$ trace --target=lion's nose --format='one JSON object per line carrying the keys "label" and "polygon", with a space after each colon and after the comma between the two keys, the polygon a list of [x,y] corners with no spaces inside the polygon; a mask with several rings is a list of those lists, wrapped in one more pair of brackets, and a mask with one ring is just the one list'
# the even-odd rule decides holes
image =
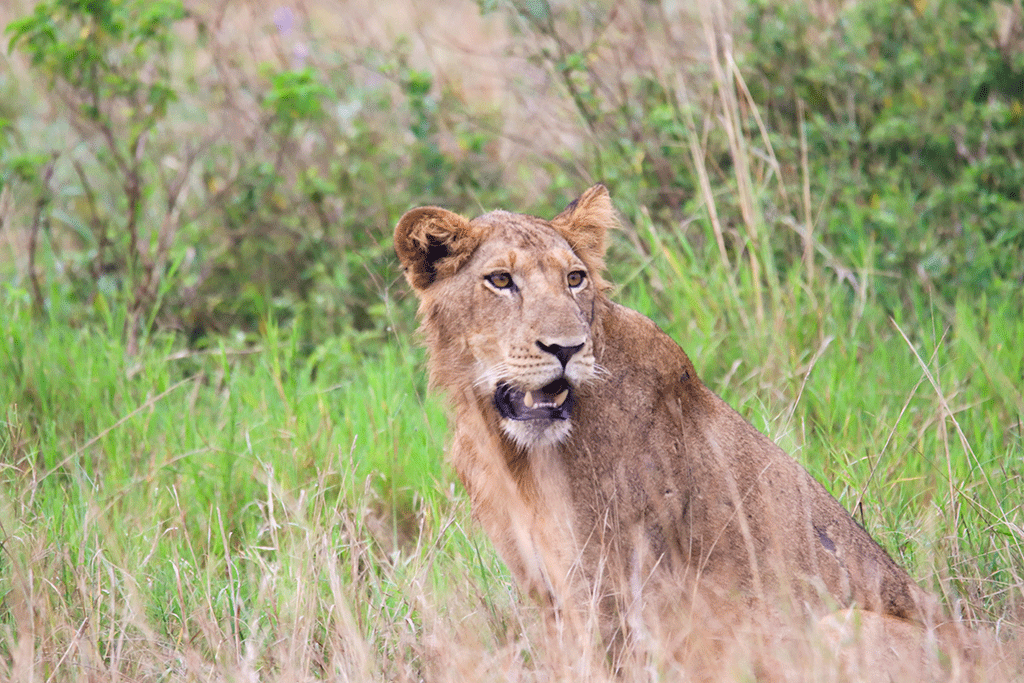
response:
{"label": "lion's nose", "polygon": [[571,346],[565,346],[558,344],[546,344],[538,340],[536,343],[540,349],[555,356],[560,362],[563,368],[567,365],[572,356],[582,349],[584,345],[583,343]]}

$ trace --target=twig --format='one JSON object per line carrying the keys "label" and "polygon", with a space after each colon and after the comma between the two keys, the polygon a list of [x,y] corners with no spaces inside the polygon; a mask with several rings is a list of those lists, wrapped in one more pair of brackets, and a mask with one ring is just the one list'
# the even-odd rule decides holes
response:
{"label": "twig", "polygon": [[756,322],[763,327],[765,316],[763,288],[760,259],[764,257],[762,250],[762,240],[756,215],[749,159],[739,100],[737,96],[737,85],[742,77],[732,59],[728,36],[724,36],[720,26],[725,23],[723,18],[712,10],[700,13],[713,76],[717,85],[721,110],[720,122],[727,138],[733,163],[733,176],[737,184],[737,199],[746,232],[750,277],[754,290]]}
{"label": "twig", "polygon": [[106,254],[110,244],[109,235],[106,222],[102,221],[98,215],[96,198],[83,167],[77,159],[71,162],[79,178],[90,210],[90,220],[93,232],[97,239],[97,250],[91,269],[94,280],[98,280],[103,272]]}
{"label": "twig", "polygon": [[[863,501],[868,489],[874,478],[877,471],[901,421],[905,414],[918,389],[925,379],[923,373],[909,393],[903,406],[899,414],[893,423],[886,440],[871,466],[868,476],[861,487],[855,504],[853,510],[860,510]],[[938,345],[930,358],[929,363],[933,362],[938,352]]]}
{"label": "twig", "polygon": [[824,338],[808,364],[801,383],[800,388],[796,397],[790,406],[788,413],[784,421],[784,431],[789,429],[797,406],[801,398],[813,370],[817,363],[836,337],[830,335]]}
{"label": "twig", "polygon": [[28,272],[32,291],[34,304],[37,314],[44,315],[45,311],[44,299],[36,270],[36,257],[38,246],[38,236],[43,218],[43,213],[51,198],[51,191],[50,184],[58,154],[53,153],[41,176],[42,185],[34,214],[29,237]]}
{"label": "twig", "polygon": [[813,227],[811,204],[810,173],[808,159],[808,150],[804,104],[802,99],[797,99],[799,124],[801,164],[804,217],[804,249],[803,258],[807,276],[808,290],[814,290]]}

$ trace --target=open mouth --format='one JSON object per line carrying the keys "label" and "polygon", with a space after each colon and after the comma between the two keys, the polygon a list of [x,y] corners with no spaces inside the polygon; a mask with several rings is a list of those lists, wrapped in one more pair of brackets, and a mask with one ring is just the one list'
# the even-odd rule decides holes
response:
{"label": "open mouth", "polygon": [[570,415],[572,402],[572,388],[564,378],[559,378],[538,390],[524,392],[504,383],[498,385],[494,398],[494,404],[503,418],[517,420],[568,420]]}

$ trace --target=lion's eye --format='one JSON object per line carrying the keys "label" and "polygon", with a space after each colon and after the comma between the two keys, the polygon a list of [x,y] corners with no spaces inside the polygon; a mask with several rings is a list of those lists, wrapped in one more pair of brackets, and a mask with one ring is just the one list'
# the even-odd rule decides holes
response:
{"label": "lion's eye", "polygon": [[578,270],[570,272],[567,276],[567,283],[569,287],[574,289],[579,287],[585,282],[586,274],[582,271]]}
{"label": "lion's eye", "polygon": [[497,272],[486,276],[486,280],[494,287],[497,289],[507,289],[511,287],[513,283],[511,275],[507,272]]}

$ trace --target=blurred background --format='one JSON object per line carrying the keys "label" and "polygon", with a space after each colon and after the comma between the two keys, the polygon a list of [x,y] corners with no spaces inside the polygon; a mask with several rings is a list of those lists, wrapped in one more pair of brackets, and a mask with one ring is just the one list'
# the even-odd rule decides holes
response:
{"label": "blurred background", "polygon": [[1024,39],[1019,1],[923,0],[912,2],[739,2],[484,0],[262,3],[225,1],[93,2],[15,2],[0,9],[6,48],[0,78],[0,163],[3,277],[28,291],[37,313],[83,323],[124,304],[126,338],[133,344],[155,329],[175,330],[194,349],[221,335],[249,336],[267,314],[298,327],[308,345],[342,333],[382,340],[391,320],[382,305],[396,277],[389,231],[405,209],[430,202],[472,215],[499,207],[550,215],[595,180],[608,184],[626,225],[610,262],[620,280],[649,259],[648,227],[734,269],[745,263],[760,287],[799,265],[848,283],[852,293],[870,285],[886,307],[902,307],[909,293],[921,289],[948,303],[960,295],[1016,296],[1024,279]]}

